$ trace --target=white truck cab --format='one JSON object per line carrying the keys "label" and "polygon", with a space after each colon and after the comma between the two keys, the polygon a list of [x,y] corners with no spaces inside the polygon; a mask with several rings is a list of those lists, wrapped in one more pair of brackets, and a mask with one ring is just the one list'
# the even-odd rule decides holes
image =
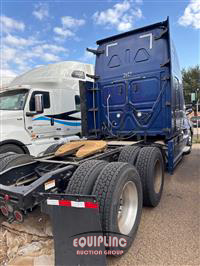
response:
{"label": "white truck cab", "polygon": [[[81,130],[80,100],[79,91],[79,80],[85,80],[92,81],[92,79],[85,74],[93,75],[94,71],[92,65],[71,61],[67,61],[40,67],[32,70],[14,79],[7,90],[0,93],[0,153],[12,151],[18,153],[27,153],[37,157],[51,145],[55,143],[60,143],[65,142],[71,139],[77,138]],[[43,106],[36,106],[40,104]]]}

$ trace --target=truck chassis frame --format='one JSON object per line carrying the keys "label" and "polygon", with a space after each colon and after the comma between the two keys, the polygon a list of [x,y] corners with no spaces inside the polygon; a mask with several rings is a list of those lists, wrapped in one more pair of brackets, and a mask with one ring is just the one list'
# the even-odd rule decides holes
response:
{"label": "truck chassis frame", "polygon": [[[157,146],[162,152],[167,171],[172,175],[175,167],[181,159],[183,154],[183,149],[186,139],[181,135],[180,135],[167,142],[167,144],[154,142],[150,143],[144,143],[143,141],[133,142],[120,141],[116,143],[111,141],[108,144],[108,148],[105,152],[93,155],[87,158],[82,159],[78,159],[72,156],[63,157],[62,160],[56,160],[54,156],[55,155],[45,156],[33,160],[33,162],[13,167],[1,173],[0,196],[0,204],[5,203],[6,194],[9,194],[9,202],[17,209],[22,210],[25,214],[28,209],[32,210],[36,205],[40,204],[43,199],[40,195],[41,192],[46,192],[59,193],[64,191],[70,178],[77,167],[82,163],[88,160],[105,160],[109,162],[117,161],[120,152],[125,145],[130,144],[142,147],[151,146]],[[17,182],[25,180],[28,178],[34,181],[27,185],[18,186]],[[45,188],[45,184],[53,180],[55,181],[54,186],[50,189]],[[8,221],[12,222],[13,218],[11,216]],[[11,181],[15,184],[10,185]]]}

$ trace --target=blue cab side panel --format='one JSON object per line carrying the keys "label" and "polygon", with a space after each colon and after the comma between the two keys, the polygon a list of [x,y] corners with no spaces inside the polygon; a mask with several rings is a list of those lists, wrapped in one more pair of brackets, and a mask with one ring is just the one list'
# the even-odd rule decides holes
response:
{"label": "blue cab side panel", "polygon": [[172,61],[171,68],[171,80],[172,84],[171,87],[172,93],[171,91],[172,119],[172,135],[176,135],[183,130],[187,129],[187,125],[183,122],[185,121],[184,98],[183,92],[182,75],[180,69],[177,53],[173,42],[171,39],[171,63]]}
{"label": "blue cab side panel", "polygon": [[[159,136],[165,139],[170,139],[176,134],[181,122],[181,111],[184,103],[180,96],[181,92],[181,78],[176,53],[174,48],[171,44],[168,19],[162,22],[97,41],[98,46],[95,69],[96,81],[94,85],[96,92],[90,98],[88,109],[95,107],[96,109],[95,114],[90,114],[88,110],[88,125],[90,132],[95,131],[95,135],[100,137],[105,136],[115,138],[134,135],[141,136]],[[176,99],[177,93],[178,104]]]}

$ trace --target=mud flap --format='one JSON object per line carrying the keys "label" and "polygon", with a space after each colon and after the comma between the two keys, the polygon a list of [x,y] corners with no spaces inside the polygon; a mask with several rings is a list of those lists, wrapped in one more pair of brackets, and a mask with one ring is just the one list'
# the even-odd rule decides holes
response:
{"label": "mud flap", "polygon": [[42,204],[42,211],[49,215],[52,223],[54,240],[55,258],[55,265],[58,266],[76,265],[85,266],[101,265],[102,266],[106,265],[105,247],[102,242],[99,248],[97,243],[91,247],[88,247],[87,242],[88,237],[94,241],[99,237],[103,238],[103,235],[100,222],[99,211],[98,204],[94,196],[88,196],[57,194],[42,193],[45,199]]}

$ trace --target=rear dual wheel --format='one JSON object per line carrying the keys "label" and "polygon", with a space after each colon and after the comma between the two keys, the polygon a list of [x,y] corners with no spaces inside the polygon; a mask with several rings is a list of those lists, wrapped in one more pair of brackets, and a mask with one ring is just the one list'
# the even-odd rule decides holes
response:
{"label": "rear dual wheel", "polygon": [[109,237],[110,236],[124,237],[126,239],[127,243],[125,247],[109,248],[111,250],[119,249],[125,252],[128,250],[135,238],[140,221],[142,209],[142,188],[139,176],[136,168],[127,163],[119,162],[108,163],[104,161],[91,160],[85,162],[78,167],[71,179],[66,190],[66,193],[71,194],[87,194],[96,195],[99,205],[100,217],[103,231],[105,236]]}
{"label": "rear dual wheel", "polygon": [[137,169],[139,173],[141,180],[143,192],[143,204],[144,206],[155,207],[159,204],[162,195],[164,183],[164,167],[163,156],[159,148],[155,147],[143,147],[140,151],[140,152],[137,159],[136,166]]}
{"label": "rear dual wheel", "polygon": [[122,148],[119,156],[118,161],[130,163],[131,165],[135,165],[139,173],[141,180],[143,192],[143,205],[146,206],[155,207],[159,204],[162,194],[164,182],[164,166],[163,157],[161,152],[159,148],[150,146],[142,148],[138,146],[126,146]]}
{"label": "rear dual wheel", "polygon": [[142,189],[140,180],[139,175],[135,167],[127,163],[119,162],[112,162],[105,166],[96,181],[93,189],[92,194],[96,195],[100,208],[100,214],[102,226],[104,233],[107,237],[112,236],[116,234],[119,237],[121,233],[125,238],[127,242],[126,247],[122,247],[114,248],[108,248],[112,250],[121,249],[125,253],[129,248],[133,242],[135,238],[138,228],[140,221],[142,209]]}

